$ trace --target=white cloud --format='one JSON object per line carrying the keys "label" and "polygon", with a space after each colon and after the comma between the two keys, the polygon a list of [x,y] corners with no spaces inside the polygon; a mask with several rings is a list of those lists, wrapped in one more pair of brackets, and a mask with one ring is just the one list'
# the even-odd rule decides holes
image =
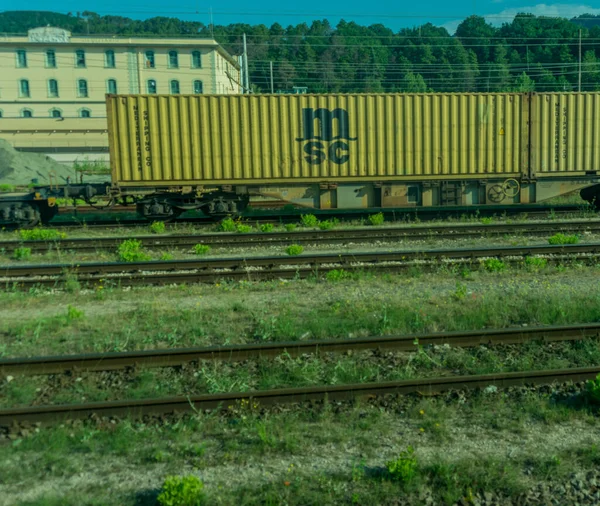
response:
{"label": "white cloud", "polygon": [[[520,13],[526,13],[533,14],[537,16],[556,17],[560,17],[569,19],[584,14],[600,14],[600,8],[595,8],[582,4],[578,5],[568,4],[536,4],[538,5],[520,7],[507,9],[495,14],[484,15],[486,21],[498,27],[503,23],[510,23],[515,16]],[[454,20],[442,25],[442,27],[446,28],[450,34],[454,34],[458,26],[463,20]],[[499,3],[504,0],[491,0],[495,3]]]}

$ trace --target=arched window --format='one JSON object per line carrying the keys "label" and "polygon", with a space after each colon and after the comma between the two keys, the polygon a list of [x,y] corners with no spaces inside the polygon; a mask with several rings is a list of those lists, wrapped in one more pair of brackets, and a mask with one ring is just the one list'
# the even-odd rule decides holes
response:
{"label": "arched window", "polygon": [[54,50],[49,48],[46,52],[46,66],[49,68],[56,68],[56,55]]}
{"label": "arched window", "polygon": [[203,84],[201,80],[197,80],[193,81],[193,86],[194,94],[202,94],[203,92]]}
{"label": "arched window", "polygon": [[202,68],[201,53],[200,51],[193,51],[192,54],[192,68]]}
{"label": "arched window", "polygon": [[58,83],[56,79],[49,79],[48,82],[48,97],[53,98],[55,98],[59,96]]}
{"label": "arched window", "polygon": [[16,52],[17,62],[17,67],[20,68],[26,68],[27,66],[27,55],[26,50],[22,49],[18,49]]}
{"label": "arched window", "polygon": [[178,80],[173,80],[170,82],[170,86],[171,94],[179,94],[180,92],[180,85]]}
{"label": "arched window", "polygon": [[107,81],[107,93],[112,94],[117,94],[117,81],[114,79],[110,79],[108,80]]}
{"label": "arched window", "polygon": [[54,118],[62,118],[62,112],[58,109],[52,109],[50,112],[51,117]]}
{"label": "arched window", "polygon": [[172,68],[178,68],[178,55],[177,51],[173,50],[170,50],[168,54],[169,67]]}
{"label": "arched window", "polygon": [[21,112],[21,117],[26,118],[31,118],[33,117],[33,113],[32,110],[28,109],[22,109]]}
{"label": "arched window", "polygon": [[82,49],[80,49],[75,51],[75,63],[76,67],[80,68],[84,68],[86,66],[86,62],[85,51]]}
{"label": "arched window", "polygon": [[78,97],[80,98],[84,98],[88,97],[88,85],[86,80],[84,79],[80,79],[77,81]]}
{"label": "arched window", "polygon": [[84,118],[90,118],[91,116],[91,111],[88,109],[81,109],[79,112],[79,117]]}
{"label": "arched window", "polygon": [[148,80],[147,83],[147,93],[150,94],[156,94],[157,90],[157,85],[156,80]]}
{"label": "arched window", "polygon": [[116,66],[115,53],[113,50],[107,50],[105,53],[105,66],[108,68],[115,68]]}
{"label": "arched window", "polygon": [[21,79],[19,82],[19,96],[22,98],[29,98],[30,96],[30,92],[29,81],[25,79]]}
{"label": "arched window", "polygon": [[146,68],[155,68],[155,56],[154,51],[150,50],[149,50],[145,52],[145,64]]}

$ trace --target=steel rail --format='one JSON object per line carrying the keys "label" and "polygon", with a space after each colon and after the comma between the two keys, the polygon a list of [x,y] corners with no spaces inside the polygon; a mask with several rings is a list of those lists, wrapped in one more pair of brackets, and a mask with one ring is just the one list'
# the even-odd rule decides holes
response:
{"label": "steel rail", "polygon": [[409,335],[399,336],[384,336],[350,339],[323,340],[283,342],[241,345],[170,349],[160,349],[128,352],[100,353],[59,356],[46,356],[4,359],[0,360],[0,375],[39,375],[61,373],[69,371],[101,371],[116,370],[137,367],[165,367],[176,366],[199,360],[218,360],[237,361],[262,357],[272,357],[286,353],[293,356],[320,352],[324,353],[369,350],[383,350],[414,351],[420,346],[447,345],[462,347],[485,345],[500,345],[519,344],[535,340],[549,342],[585,339],[600,336],[600,323],[591,323],[565,326],[529,327]]}
{"label": "steel rail", "polygon": [[[529,217],[536,216],[547,217],[550,212],[559,215],[567,215],[580,212],[585,209],[592,209],[583,201],[580,205],[547,205],[533,204],[506,206],[462,206],[450,208],[434,207],[430,208],[398,209],[388,208],[340,210],[327,210],[304,208],[297,208],[292,210],[280,209],[269,210],[270,204],[264,206],[263,214],[248,214],[241,217],[245,220],[271,223],[290,222],[297,222],[302,214],[317,214],[320,219],[327,219],[335,217],[343,219],[358,219],[379,212],[395,220],[404,217],[418,217],[422,220],[437,219],[464,215],[493,216],[501,214],[516,215],[525,214]],[[97,228],[109,228],[117,226],[124,227],[149,225],[149,221],[133,214],[125,220],[108,219],[88,221],[89,216],[101,215],[103,211],[99,210],[94,213],[89,212],[78,213],[86,226]],[[171,223],[214,224],[214,218],[206,217],[180,217]],[[68,222],[54,219],[51,223],[52,227],[80,227],[84,224],[76,219]],[[69,212],[61,216],[70,216]],[[255,204],[251,207],[261,207]],[[128,212],[121,210],[124,214]]]}
{"label": "steel rail", "polygon": [[441,249],[393,251],[360,252],[356,253],[328,253],[292,256],[231,257],[182,260],[132,262],[128,263],[116,262],[105,263],[101,262],[71,264],[23,265],[0,265],[0,276],[13,278],[38,276],[59,275],[66,270],[80,274],[122,274],[142,272],[199,270],[204,271],[219,269],[243,270],[249,267],[271,268],[285,266],[319,266],[325,264],[345,265],[350,264],[378,264],[386,262],[405,262],[419,260],[460,259],[476,259],[480,258],[543,255],[600,254],[600,243],[589,243],[585,244],[514,246],[504,246],[468,249],[463,248],[457,249],[446,248]]}
{"label": "steel rail", "polygon": [[[149,235],[133,237],[148,248],[168,248],[191,249],[194,245],[199,243],[216,247],[239,248],[293,244],[315,244],[364,243],[394,241],[408,238],[413,239],[450,239],[509,234],[532,235],[537,236],[550,233],[563,232],[600,232],[600,221],[579,220],[567,222],[498,224],[483,225],[479,224],[403,227],[368,228],[315,231],[276,232],[194,234],[165,236]],[[17,241],[0,241],[0,249],[10,253],[21,247],[28,247],[34,252],[44,252],[52,250],[89,251],[117,249],[121,242],[132,237],[107,237],[105,238],[80,238],[51,240]]]}
{"label": "steel rail", "polygon": [[[339,269],[350,271],[389,272],[398,272],[417,265],[424,269],[436,267],[435,260],[453,260],[455,264],[474,264],[478,259],[496,257],[509,263],[520,262],[523,257],[539,255],[554,255],[553,260],[591,258],[600,255],[600,243],[596,244],[554,245],[543,245],[520,247],[499,247],[472,249],[448,249],[413,251],[328,254],[289,256],[250,257],[246,258],[235,257],[195,260],[156,261],[124,263],[97,263],[34,265],[10,265],[0,266],[0,285],[13,289],[21,289],[39,286],[57,286],[70,276],[76,276],[78,282],[89,285],[109,282],[123,286],[157,285],[166,284],[212,282],[223,280],[259,280],[304,278]],[[416,264],[410,262],[424,261]]]}
{"label": "steel rail", "polygon": [[244,400],[264,406],[312,401],[343,401],[361,398],[370,398],[389,394],[402,395],[415,393],[423,395],[431,395],[449,390],[482,388],[492,385],[501,388],[517,386],[585,381],[596,377],[600,372],[600,366],[594,367],[519,372],[465,376],[457,376],[386,382],[293,388],[219,394],[198,395],[138,400],[115,401],[3,409],[0,413],[0,427],[9,427],[26,423],[38,423],[59,422],[69,419],[86,419],[92,417],[136,417],[177,413],[195,412],[205,410],[225,409]]}

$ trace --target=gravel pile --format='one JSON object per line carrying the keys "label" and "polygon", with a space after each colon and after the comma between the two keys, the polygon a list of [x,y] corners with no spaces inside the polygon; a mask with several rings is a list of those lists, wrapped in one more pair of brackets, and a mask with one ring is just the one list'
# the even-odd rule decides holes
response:
{"label": "gravel pile", "polygon": [[[50,158],[41,154],[17,151],[12,146],[8,141],[0,138],[0,184],[8,184],[14,186],[24,186],[34,182],[41,185],[49,184],[51,173],[55,174],[55,178],[53,182],[60,184],[66,184],[69,176],[72,183],[77,182],[76,172],[72,167],[61,164]],[[83,182],[101,182],[107,180],[108,176],[98,176],[92,177],[86,176]]]}

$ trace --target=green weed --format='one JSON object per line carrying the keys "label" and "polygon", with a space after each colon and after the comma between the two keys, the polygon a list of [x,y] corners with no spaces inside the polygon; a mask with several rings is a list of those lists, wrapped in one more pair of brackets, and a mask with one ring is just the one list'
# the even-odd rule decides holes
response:
{"label": "green weed", "polygon": [[319,223],[319,221],[315,215],[309,214],[305,214],[307,215],[301,215],[301,224],[305,227],[313,228],[317,226]]}
{"label": "green weed", "polygon": [[22,240],[52,240],[65,239],[68,235],[64,232],[60,232],[54,229],[49,229],[36,228],[26,230],[28,229],[19,230],[19,235]]}
{"label": "green weed", "polygon": [[250,225],[239,223],[238,225],[237,223],[236,231],[239,233],[250,233],[252,230],[252,226]]}
{"label": "green weed", "polygon": [[16,188],[12,185],[8,184],[0,184],[0,192],[13,192],[15,189]]}
{"label": "green weed", "polygon": [[73,306],[69,305],[68,304],[67,311],[67,320],[71,321],[77,319],[83,318],[84,314],[83,310],[80,310]]}
{"label": "green weed", "polygon": [[373,226],[381,226],[384,222],[384,217],[383,213],[378,213],[373,215],[369,215],[368,219],[370,224]]}
{"label": "green weed", "polygon": [[481,223],[485,225],[489,225],[493,223],[494,220],[493,217],[482,217],[480,220]]}
{"label": "green weed", "polygon": [[274,225],[271,223],[266,223],[261,225],[260,226],[260,231],[266,233],[268,233],[273,232],[274,228]]}
{"label": "green weed", "polygon": [[586,384],[586,393],[589,400],[594,403],[600,404],[600,373],[595,380],[589,380]]}
{"label": "green weed", "polygon": [[334,219],[322,221],[318,223],[318,228],[321,230],[328,230],[332,229],[339,224],[339,220],[336,219],[336,218],[332,218]]}
{"label": "green weed", "polygon": [[165,232],[166,226],[164,222],[160,221],[154,221],[149,227],[151,232],[155,234],[162,234]]}
{"label": "green weed", "polygon": [[467,293],[467,287],[464,283],[457,282],[456,284],[456,288],[453,294],[452,295],[453,298],[458,301],[462,300],[466,297]]}
{"label": "green weed", "polygon": [[488,258],[482,262],[484,269],[490,272],[501,272],[506,269],[506,265],[503,261],[496,258]]}
{"label": "green weed", "polygon": [[531,270],[536,271],[542,269],[544,269],[547,265],[548,261],[546,258],[536,257],[526,257],[525,260],[525,265]]}
{"label": "green weed", "polygon": [[418,462],[414,453],[413,447],[409,446],[406,450],[402,452],[398,458],[387,462],[386,467],[390,477],[393,481],[398,481],[404,484],[409,484],[416,476],[418,472]]}
{"label": "green weed", "polygon": [[287,247],[285,251],[288,255],[292,256],[296,256],[302,254],[304,250],[303,246],[295,244]]}
{"label": "green weed", "polygon": [[327,272],[326,277],[327,281],[336,282],[352,278],[353,276],[351,272],[346,271],[343,269],[335,269]]}
{"label": "green weed", "polygon": [[194,249],[194,253],[197,255],[203,255],[207,254],[210,250],[211,249],[209,245],[197,244],[196,244],[193,249]]}
{"label": "green weed", "polygon": [[298,225],[291,223],[289,223],[285,225],[285,230],[289,232],[294,231],[296,230],[297,226]]}
{"label": "green weed", "polygon": [[120,261],[125,262],[133,262],[146,261],[150,260],[150,256],[141,250],[142,246],[142,242],[138,240],[133,239],[129,239],[124,241],[120,244],[117,252]]}
{"label": "green weed", "polygon": [[237,225],[235,221],[230,217],[229,217],[222,220],[219,225],[218,228],[219,231],[228,232],[235,232],[237,229]]}
{"label": "green weed", "polygon": [[161,254],[160,259],[162,261],[169,261],[174,259],[172,258],[174,258],[172,254],[167,252],[165,252]]}
{"label": "green weed", "polygon": [[167,477],[157,498],[159,505],[164,506],[199,506],[203,504],[204,500],[203,490],[204,486],[203,482],[193,475],[183,477],[171,476]]}
{"label": "green weed", "polygon": [[13,258],[17,260],[25,260],[30,258],[31,256],[31,248],[23,247],[19,247],[14,250],[13,254]]}
{"label": "green weed", "polygon": [[551,245],[577,244],[579,241],[579,237],[576,235],[566,235],[561,233],[557,233],[548,239],[548,243]]}

